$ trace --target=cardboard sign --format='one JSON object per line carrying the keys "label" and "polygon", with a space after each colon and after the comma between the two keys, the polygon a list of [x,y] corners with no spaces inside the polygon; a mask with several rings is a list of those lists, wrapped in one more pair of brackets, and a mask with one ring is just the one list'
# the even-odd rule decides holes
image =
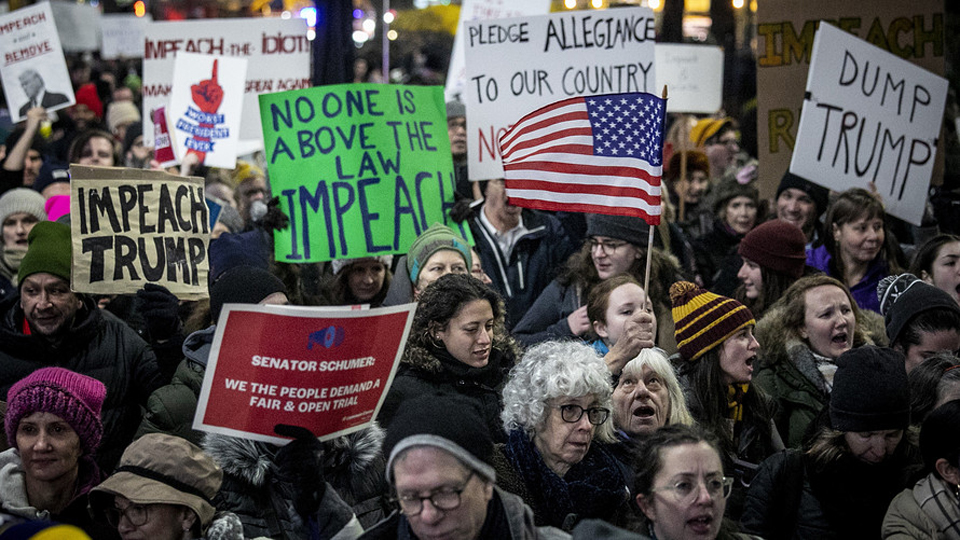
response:
{"label": "cardboard sign", "polygon": [[103,14],[100,19],[101,35],[101,57],[106,60],[125,58],[142,58],[144,54],[144,38],[146,26],[152,22],[152,17],[149,13],[142,17],[131,14]]}
{"label": "cardboard sign", "polygon": [[274,194],[279,195],[282,209],[290,219],[290,227],[274,234],[276,260],[293,263],[405,253],[418,235],[436,221],[457,228],[468,240],[467,231],[447,216],[453,204],[454,180],[442,88],[375,84],[342,84],[260,96],[267,165]]}
{"label": "cardboard sign", "polygon": [[48,111],[55,111],[75,104],[75,97],[49,2],[45,2],[26,7],[0,16],[0,52],[3,58],[0,68],[0,78],[10,113],[14,124],[24,119],[28,110],[34,106],[42,106]]}
{"label": "cardboard sign", "polygon": [[883,199],[886,212],[919,226],[923,214],[948,88],[948,81],[828,24],[821,24],[815,40],[800,124],[790,169],[795,174],[837,191],[857,187],[868,188],[868,182],[874,182]]}
{"label": "cardboard sign", "polygon": [[647,8],[626,7],[602,11],[576,11],[532,17],[465,22],[463,26],[467,72],[466,90],[468,161],[470,180],[502,178],[503,172],[497,141],[507,127],[534,110],[569,97],[617,93],[651,92],[659,95],[659,89],[655,90],[654,54],[655,24],[653,11]]}
{"label": "cardboard sign", "polygon": [[226,304],[223,309],[214,339],[193,425],[195,429],[281,444],[288,442],[274,434],[273,426],[280,423],[306,427],[323,440],[339,437],[367,427],[376,417],[394,377],[413,318],[415,304],[369,310],[284,306]]}
{"label": "cardboard sign", "polygon": [[180,52],[176,59],[169,111],[174,137],[174,146],[178,159],[182,162],[187,153],[196,153],[200,164],[228,169],[235,168],[247,64],[247,59],[187,53]]}
{"label": "cardboard sign", "polygon": [[80,52],[97,51],[100,46],[100,20],[101,16],[100,11],[96,5],[73,2],[50,1],[59,36],[65,52]]}
{"label": "cardboard sign", "polygon": [[164,286],[180,299],[191,300],[206,298],[209,266],[208,247],[210,233],[208,209],[205,203],[203,179],[176,176],[161,171],[121,168],[90,167],[71,165],[70,215],[73,244],[73,262],[70,285],[74,291],[95,294],[117,294],[134,293],[149,282]]}
{"label": "cardboard sign", "polygon": [[[765,0],[759,3],[757,15],[757,95],[759,179],[760,197],[772,198],[784,172],[788,169],[796,140],[808,70],[816,29],[822,19],[849,33],[939,75],[944,74],[944,0],[938,0],[873,0],[869,2],[838,2],[834,0]],[[938,152],[936,172],[942,170],[943,152]]]}
{"label": "cardboard sign", "polygon": [[723,52],[720,47],[684,44],[671,44],[661,43],[656,46],[655,54],[656,62],[656,88],[668,87],[667,111],[712,114],[720,109],[722,102],[723,68]]}
{"label": "cardboard sign", "polygon": [[466,81],[466,74],[464,48],[464,21],[496,19],[548,14],[550,10],[550,0],[526,0],[522,3],[511,0],[463,0],[460,9],[460,13],[449,66],[445,90],[445,101],[459,99],[464,92]]}
{"label": "cardboard sign", "polygon": [[274,18],[214,19],[152,23],[146,27],[143,69],[143,91],[144,145],[152,146],[153,127],[149,116],[150,111],[168,104],[173,80],[175,56],[180,52],[247,58],[248,67],[239,137],[243,141],[249,141],[245,148],[262,148],[262,136],[257,96],[261,94],[310,87],[311,46],[306,34],[306,20],[297,17],[288,19]]}

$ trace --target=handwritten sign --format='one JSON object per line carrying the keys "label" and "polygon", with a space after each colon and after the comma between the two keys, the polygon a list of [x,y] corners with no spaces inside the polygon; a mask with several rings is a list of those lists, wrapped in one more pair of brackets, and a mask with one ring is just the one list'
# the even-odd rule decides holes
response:
{"label": "handwritten sign", "polygon": [[[762,198],[773,197],[783,173],[788,169],[795,145],[809,66],[816,30],[823,19],[845,31],[941,76],[944,72],[945,35],[944,0],[873,0],[869,2],[839,2],[835,0],[765,0],[757,5],[757,114],[758,156],[760,163],[758,182]],[[942,170],[943,152],[937,152],[937,170]]]}
{"label": "handwritten sign", "polygon": [[286,19],[276,17],[249,19],[211,19],[169,22],[154,22],[146,27],[145,34],[143,69],[143,91],[144,145],[153,146],[150,111],[168,104],[172,86],[175,58],[179,52],[247,58],[248,65],[239,138],[243,141],[254,141],[244,145],[247,149],[262,148],[262,136],[257,96],[261,94],[310,87],[311,50],[305,20],[301,18]]}
{"label": "handwritten sign", "polygon": [[683,44],[669,44],[661,43],[656,46],[655,54],[656,62],[656,88],[668,87],[667,111],[712,114],[720,109],[722,102],[723,68],[723,53],[720,47]]}
{"label": "handwritten sign", "polygon": [[228,169],[235,168],[243,102],[247,62],[245,58],[224,57],[181,52],[177,55],[170,101],[170,110],[174,136],[174,146],[178,159],[182,162],[187,153],[197,154],[200,164]]}
{"label": "handwritten sign", "polygon": [[543,16],[464,22],[467,80],[466,89],[468,160],[470,178],[475,180],[504,177],[497,141],[504,131],[521,117],[541,107],[568,97],[615,93],[655,92],[654,50],[655,30],[654,14],[650,9],[629,7],[596,12],[581,11],[551,14]]}
{"label": "handwritten sign", "polygon": [[377,415],[395,374],[413,318],[415,304],[369,310],[284,306],[259,306],[226,304],[215,335],[194,421],[195,429],[275,443],[287,442],[273,433],[274,425],[280,423],[304,426],[325,441],[368,427]]}
{"label": "handwritten sign", "polygon": [[866,188],[869,182],[875,183],[888,213],[919,226],[923,214],[948,88],[948,81],[828,24],[821,24],[815,40],[807,85],[808,98],[804,102],[796,144],[790,167],[791,172],[838,191],[854,187]]}
{"label": "handwritten sign", "polygon": [[133,14],[103,14],[100,19],[101,33],[101,57],[106,60],[125,58],[142,58],[144,54],[144,38],[146,26],[152,22],[152,17],[149,13],[142,17],[138,17]]}
{"label": "handwritten sign", "polygon": [[513,0],[462,0],[458,24],[451,55],[446,84],[445,97],[447,101],[458,99],[464,92],[466,80],[466,73],[464,49],[464,21],[499,19],[548,14],[550,10],[550,0],[527,0],[523,2],[517,2]]}
{"label": "handwritten sign", "polygon": [[457,228],[466,235],[464,227],[453,222],[447,214],[453,204],[454,180],[442,88],[372,84],[343,84],[260,96],[266,157],[274,194],[280,195],[281,207],[290,219],[290,228],[275,233],[275,258],[281,262],[311,262],[406,252],[417,236],[436,221]]}
{"label": "handwritten sign", "polygon": [[71,284],[74,291],[95,294],[117,294],[134,293],[148,282],[163,285],[180,299],[193,300],[207,298],[209,222],[203,179],[176,176],[160,171],[120,168],[90,167],[71,165],[70,217],[73,242],[73,260]]}
{"label": "handwritten sign", "polygon": [[50,112],[65,108],[75,104],[75,97],[49,2],[45,2],[26,7],[0,16],[0,52],[2,59],[0,66],[0,78],[13,123],[24,119],[28,110],[35,106],[41,106]]}

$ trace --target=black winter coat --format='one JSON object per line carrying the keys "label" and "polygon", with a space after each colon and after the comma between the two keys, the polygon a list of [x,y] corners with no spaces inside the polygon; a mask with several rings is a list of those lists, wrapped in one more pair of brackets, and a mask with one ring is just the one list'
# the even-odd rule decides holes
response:
{"label": "black winter coat", "polygon": [[83,297],[83,306],[77,313],[74,325],[58,346],[54,347],[37,335],[25,335],[22,331],[24,317],[18,295],[0,303],[0,395],[5,400],[11,385],[38,369],[45,367],[62,367],[98,379],[106,385],[107,393],[102,410],[104,434],[97,456],[98,465],[102,471],[112,471],[125,448],[131,441],[141,421],[141,407],[152,392],[161,386],[162,380],[154,354],[147,344],[121,320],[97,308],[90,298]]}

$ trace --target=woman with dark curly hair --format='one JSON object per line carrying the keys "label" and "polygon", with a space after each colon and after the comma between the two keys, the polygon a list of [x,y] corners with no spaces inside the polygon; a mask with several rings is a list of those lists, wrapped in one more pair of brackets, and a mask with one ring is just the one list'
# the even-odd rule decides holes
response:
{"label": "woman with dark curly hair", "polygon": [[497,293],[469,274],[446,274],[435,281],[422,292],[399,368],[378,417],[384,427],[388,427],[400,403],[415,396],[440,392],[464,395],[476,401],[495,440],[505,440],[500,421],[501,404],[500,393],[506,375],[518,357],[518,347],[505,331],[503,302]]}
{"label": "woman with dark curly hair", "polygon": [[808,253],[807,264],[837,279],[847,286],[859,308],[880,313],[880,307],[876,292],[878,283],[887,275],[903,273],[902,253],[895,239],[887,229],[885,212],[881,200],[865,189],[855,188],[843,192],[830,206],[825,217],[823,236],[824,244]]}

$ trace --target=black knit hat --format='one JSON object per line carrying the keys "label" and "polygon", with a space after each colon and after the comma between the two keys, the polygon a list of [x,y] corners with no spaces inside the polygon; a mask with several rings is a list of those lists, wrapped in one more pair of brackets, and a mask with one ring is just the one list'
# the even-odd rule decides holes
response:
{"label": "black knit hat", "polygon": [[788,171],[783,176],[776,192],[775,200],[787,189],[793,188],[804,192],[814,201],[818,218],[826,211],[829,199],[829,193],[827,189],[811,182]]}
{"label": "black knit hat", "polygon": [[884,316],[887,335],[891,344],[896,344],[903,330],[912,319],[924,312],[932,310],[948,310],[960,315],[960,307],[945,291],[924,282],[912,274],[905,273],[895,276],[889,276],[880,281],[877,288],[877,293],[881,312]]}
{"label": "black knit hat", "polygon": [[599,214],[587,214],[586,218],[587,228],[586,236],[602,236],[624,241],[641,247],[646,246],[649,233],[649,225],[642,219],[634,217]]}
{"label": "black knit hat", "polygon": [[395,458],[406,449],[418,446],[429,446],[441,449],[451,454],[486,480],[495,481],[495,472],[493,466],[493,442],[486,423],[474,403],[458,396],[439,394],[423,395],[401,403],[389,427],[384,441],[383,452],[388,458],[386,469],[387,478],[392,482],[393,475],[392,466]]}
{"label": "black knit hat", "polygon": [[251,304],[256,304],[272,294],[279,292],[285,293],[286,289],[282,281],[266,270],[257,267],[242,265],[233,268],[222,274],[210,288],[210,308],[211,320],[216,322],[224,305],[228,303]]}
{"label": "black knit hat", "polygon": [[829,415],[833,429],[845,432],[863,432],[902,429],[907,428],[910,422],[910,396],[904,355],[891,349],[865,345],[842,353],[836,362],[838,366],[830,398]]}

